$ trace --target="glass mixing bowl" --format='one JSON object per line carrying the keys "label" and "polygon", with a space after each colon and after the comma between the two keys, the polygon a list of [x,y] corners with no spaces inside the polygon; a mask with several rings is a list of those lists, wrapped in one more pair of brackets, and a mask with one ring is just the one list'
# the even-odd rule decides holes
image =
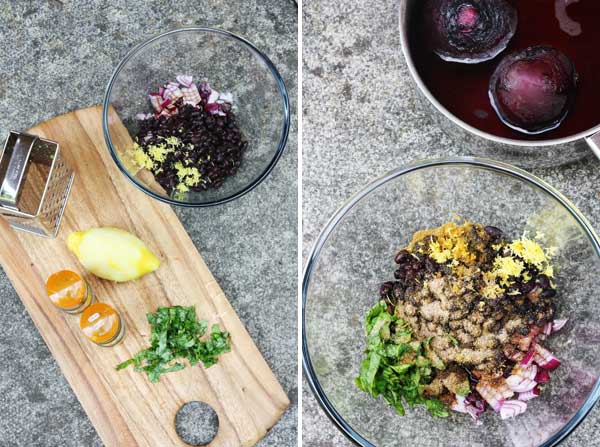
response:
{"label": "glass mixing bowl", "polygon": [[[360,445],[428,447],[452,446],[503,447],[555,446],[582,421],[600,396],[598,377],[600,369],[600,320],[597,315],[597,273],[600,269],[600,247],[597,235],[577,209],[557,191],[536,177],[506,164],[473,158],[459,158],[420,162],[392,172],[370,184],[341,207],[326,226],[311,251],[303,278],[303,359],[306,376],[314,393],[327,414],[346,435]],[[358,374],[366,343],[363,325],[365,314],[378,300],[380,284],[393,278],[395,253],[408,243],[416,230],[436,227],[451,220],[456,215],[471,221],[502,228],[509,235],[517,237],[527,231],[534,236],[538,230],[545,234],[549,244],[559,249],[555,260],[558,308],[557,318],[569,318],[569,323],[560,332],[545,342],[562,362],[541,396],[530,403],[527,412],[513,419],[503,420],[490,409],[482,417],[483,425],[476,425],[468,415],[454,413],[447,419],[432,418],[423,408],[408,410],[405,417],[400,416],[381,399],[376,400],[358,389],[352,381]]]}
{"label": "glass mixing bowl", "polygon": [[[107,88],[103,105],[103,126],[106,143],[119,169],[140,189],[155,198],[174,205],[201,207],[225,203],[241,196],[253,189],[270,173],[280,157],[286,144],[290,122],[289,99],[283,80],[272,62],[250,42],[229,32],[213,29],[196,27],[177,29],[152,38],[132,49],[116,68]],[[135,135],[139,122],[135,115],[152,111],[148,95],[169,81],[174,81],[177,75],[192,75],[196,83],[206,79],[218,91],[232,93],[238,125],[248,142],[240,168],[234,176],[227,177],[221,187],[201,192],[189,192],[182,195],[170,196],[155,182],[152,174],[145,170],[138,172],[132,168],[127,152],[131,146],[131,140],[123,137],[123,124],[131,136]]]}

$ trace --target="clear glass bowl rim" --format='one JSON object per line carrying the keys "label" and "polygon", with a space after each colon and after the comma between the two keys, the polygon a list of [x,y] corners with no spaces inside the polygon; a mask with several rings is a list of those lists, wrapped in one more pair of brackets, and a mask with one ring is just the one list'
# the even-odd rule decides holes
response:
{"label": "clear glass bowl rim", "polygon": [[[249,41],[233,33],[219,29],[204,27],[183,27],[159,34],[133,47],[119,63],[112,74],[106,89],[102,107],[102,121],[104,137],[112,157],[120,171],[139,189],[157,200],[176,206],[189,207],[206,207],[224,204],[240,197],[251,191],[263,181],[271,172],[280,158],[286,146],[290,127],[290,108],[288,92],[279,71],[267,56]],[[279,88],[283,107],[283,125],[277,149],[272,159],[260,175],[249,184],[237,192],[221,199],[203,202],[185,202],[162,196],[147,188],[131,175],[123,165],[111,141],[108,126],[108,109],[110,97],[114,83],[124,66],[136,55],[154,42],[174,34],[187,32],[196,32],[213,34],[232,39],[247,48],[265,64],[275,79]]]}
{"label": "clear glass bowl rim", "polygon": [[[319,404],[329,418],[344,435],[355,444],[364,447],[377,447],[350,426],[329,400],[320,384],[312,364],[308,350],[308,341],[306,337],[306,315],[305,311],[312,271],[318,260],[321,250],[331,234],[347,213],[366,196],[381,186],[403,175],[420,170],[438,166],[462,165],[482,168],[509,175],[541,189],[565,207],[577,222],[587,235],[598,256],[600,257],[600,240],[588,221],[572,203],[558,191],[541,179],[521,169],[508,164],[492,160],[474,157],[449,157],[451,158],[431,159],[417,161],[396,169],[374,180],[358,192],[353,195],[335,212],[317,238],[310,251],[303,275],[302,284],[302,360],[305,377],[311,389]],[[600,398],[600,378],[594,386],[587,399],[573,417],[556,433],[539,447],[546,447],[557,446],[582,422]]]}

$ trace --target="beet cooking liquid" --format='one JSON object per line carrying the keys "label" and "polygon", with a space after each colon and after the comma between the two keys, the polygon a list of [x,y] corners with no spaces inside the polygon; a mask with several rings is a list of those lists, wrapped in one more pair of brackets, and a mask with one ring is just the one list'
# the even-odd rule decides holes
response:
{"label": "beet cooking liquid", "polygon": [[[546,140],[567,137],[588,130],[600,123],[600,0],[580,0],[567,6],[568,0],[526,0],[512,2],[518,10],[518,25],[517,30],[507,49],[493,60],[478,64],[465,64],[446,62],[429,50],[423,35],[424,30],[417,25],[411,39],[411,48],[417,71],[432,94],[453,114],[465,122],[485,132],[502,137],[525,140]],[[514,130],[503,124],[491,106],[488,94],[489,80],[503,56],[533,45],[549,45],[563,52],[572,60],[579,75],[578,89],[575,103],[566,119],[557,129],[537,135],[528,135]],[[422,12],[416,7],[415,23],[420,23],[418,15]]]}

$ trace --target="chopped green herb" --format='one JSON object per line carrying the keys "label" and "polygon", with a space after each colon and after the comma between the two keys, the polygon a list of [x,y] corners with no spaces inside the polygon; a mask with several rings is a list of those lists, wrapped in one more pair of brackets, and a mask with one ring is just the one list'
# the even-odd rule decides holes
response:
{"label": "chopped green herb", "polygon": [[412,330],[408,323],[387,312],[387,304],[382,300],[367,313],[365,324],[367,340],[366,356],[360,367],[360,375],[355,380],[357,387],[375,397],[382,396],[388,404],[395,408],[400,415],[405,415],[404,403],[409,406],[424,405],[433,416],[442,417],[449,417],[449,411],[440,400],[433,398],[428,398],[423,395],[423,387],[432,381],[432,362],[424,356],[425,344],[412,339]]}
{"label": "chopped green herb", "polygon": [[455,346],[459,346],[459,342],[457,338],[456,338],[452,335],[451,334],[447,334],[447,335],[450,340]]}
{"label": "chopped green herb", "polygon": [[217,324],[212,326],[210,335],[205,340],[201,340],[208,328],[208,322],[197,320],[194,307],[171,306],[173,307],[159,307],[155,313],[147,313],[147,319],[151,327],[151,346],[139,352],[132,358],[118,365],[115,369],[120,370],[134,364],[135,371],[145,372],[151,382],[159,382],[161,374],[182,370],[186,365],[176,360],[187,359],[190,365],[194,366],[200,361],[208,368],[216,363],[218,356],[231,350],[230,336],[227,332],[223,332]]}

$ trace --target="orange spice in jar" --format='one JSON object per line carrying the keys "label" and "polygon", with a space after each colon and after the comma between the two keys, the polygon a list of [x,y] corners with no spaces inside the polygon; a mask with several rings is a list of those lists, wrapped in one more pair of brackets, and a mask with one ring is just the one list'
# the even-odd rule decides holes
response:
{"label": "orange spice in jar", "polygon": [[81,316],[80,321],[80,328],[86,337],[95,343],[101,346],[112,346],[119,342],[123,337],[125,328],[121,318],[117,311],[111,306],[105,303],[97,302],[88,307]]}
{"label": "orange spice in jar", "polygon": [[91,289],[85,280],[78,274],[69,270],[61,270],[51,275],[46,282],[46,291],[48,296],[54,305],[64,311],[73,314],[81,312],[91,304],[93,300],[93,295]]}

